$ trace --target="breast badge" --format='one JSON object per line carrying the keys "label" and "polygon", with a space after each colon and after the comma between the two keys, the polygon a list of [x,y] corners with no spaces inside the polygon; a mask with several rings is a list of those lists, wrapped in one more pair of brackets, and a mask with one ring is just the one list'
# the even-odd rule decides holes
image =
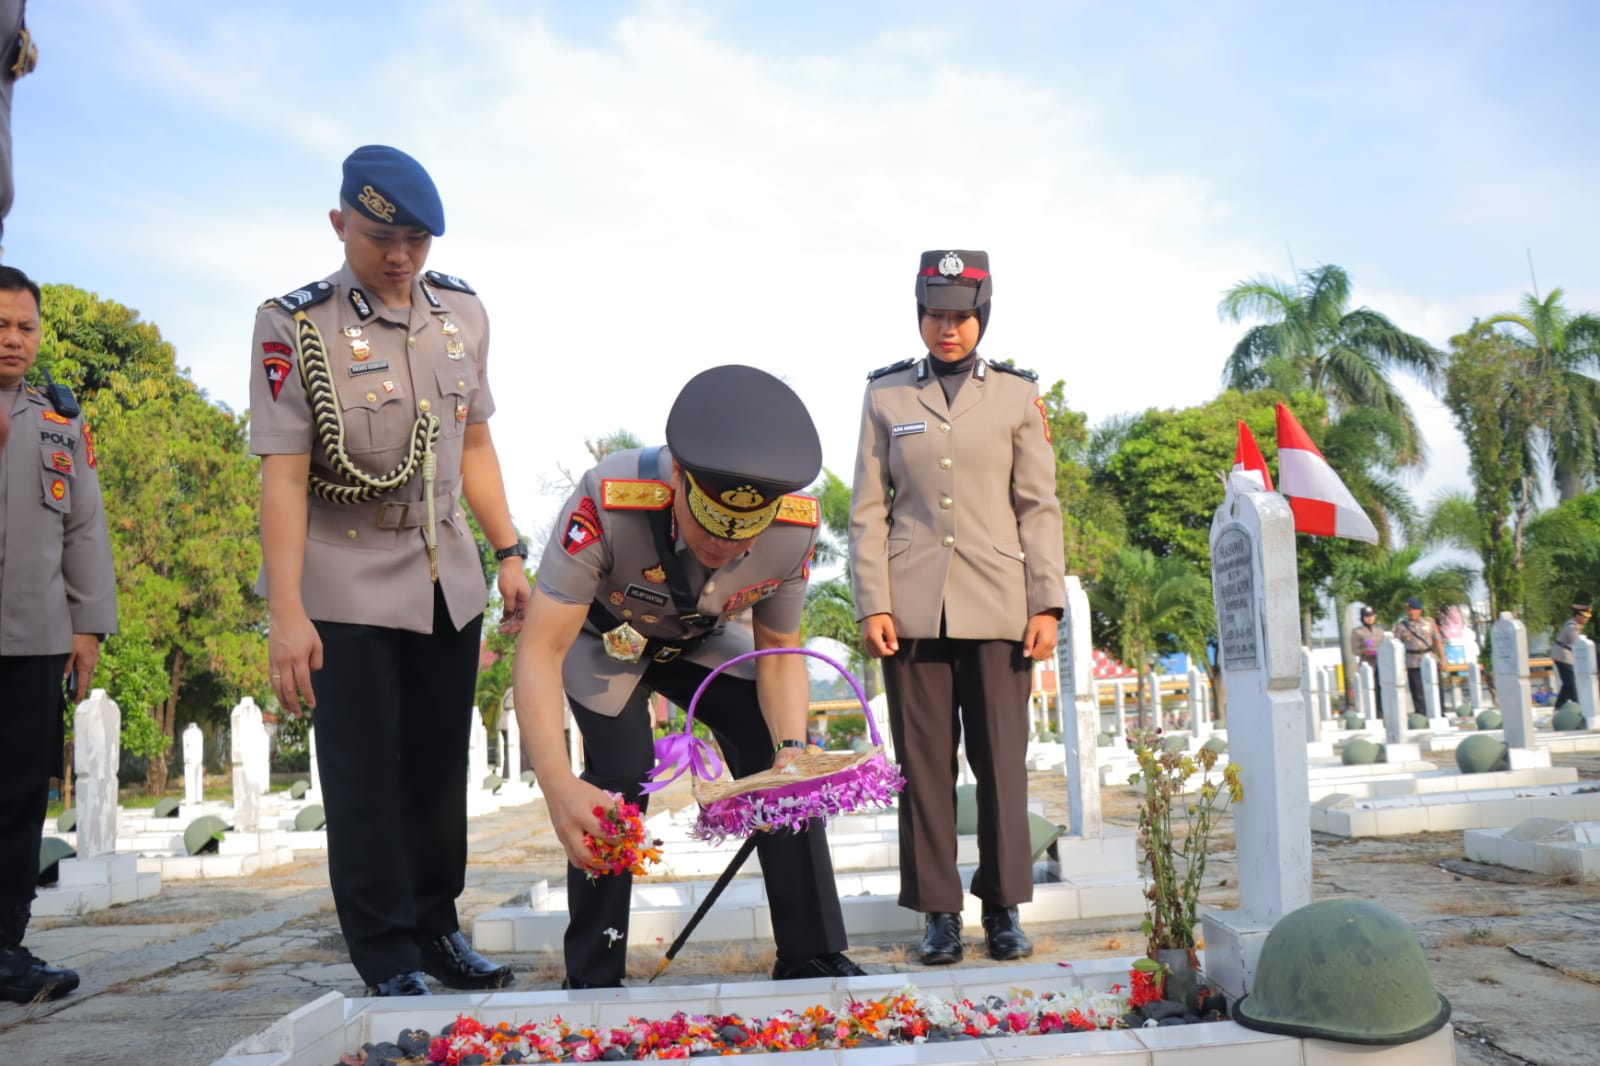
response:
{"label": "breast badge", "polygon": [[649,582],[659,584],[666,582],[666,575],[664,569],[658,565],[644,569],[641,575]]}
{"label": "breast badge", "polygon": [[601,636],[607,656],[617,660],[627,662],[637,662],[642,656],[647,645],[646,639],[628,623],[625,622]]}
{"label": "breast badge", "polygon": [[615,590],[608,594],[609,601],[615,606],[621,607],[625,602],[625,596],[623,592],[619,590]]}
{"label": "breast badge", "polygon": [[730,615],[743,610],[773,595],[780,587],[779,580],[770,580],[741,589],[729,597],[723,609],[723,614]]}

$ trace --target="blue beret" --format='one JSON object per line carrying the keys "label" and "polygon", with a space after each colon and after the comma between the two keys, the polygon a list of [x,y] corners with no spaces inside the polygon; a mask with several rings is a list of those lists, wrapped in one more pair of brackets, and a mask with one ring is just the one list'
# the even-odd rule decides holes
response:
{"label": "blue beret", "polygon": [[1422,609],[1423,606],[1420,600],[1413,598],[1408,598],[1405,602],[1407,608],[1414,609]]}
{"label": "blue beret", "polygon": [[443,207],[434,183],[420,163],[408,154],[389,146],[367,145],[358,148],[344,160],[341,200],[373,220],[397,225],[423,227],[434,236],[442,236],[445,228]]}

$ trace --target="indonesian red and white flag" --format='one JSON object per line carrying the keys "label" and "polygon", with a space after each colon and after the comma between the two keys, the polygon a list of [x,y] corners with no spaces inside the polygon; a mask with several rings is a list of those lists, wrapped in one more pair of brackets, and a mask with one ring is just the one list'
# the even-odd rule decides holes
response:
{"label": "indonesian red and white flag", "polygon": [[1297,532],[1377,543],[1378,539],[1376,528],[1340,478],[1330,466],[1287,406],[1280,402],[1276,407],[1279,456],[1279,491],[1289,497]]}
{"label": "indonesian red and white flag", "polygon": [[1273,482],[1257,443],[1246,423],[1240,420],[1238,424],[1238,437],[1235,458],[1230,477],[1231,486],[1236,491],[1273,491]]}

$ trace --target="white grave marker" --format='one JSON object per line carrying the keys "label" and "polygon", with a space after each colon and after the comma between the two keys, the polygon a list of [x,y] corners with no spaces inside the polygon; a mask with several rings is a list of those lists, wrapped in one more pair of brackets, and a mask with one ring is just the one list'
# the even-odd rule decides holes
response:
{"label": "white grave marker", "polygon": [[182,741],[184,776],[184,805],[191,806],[200,804],[203,799],[203,755],[204,739],[200,729],[196,723],[191,722],[184,731]]}
{"label": "white grave marker", "polygon": [[1526,630],[1522,622],[1506,610],[1492,626],[1493,659],[1495,683],[1508,755],[1509,769],[1551,766],[1549,751],[1535,748],[1531,681],[1528,658]]}
{"label": "white grave marker", "polygon": [[74,763],[77,811],[77,855],[86,860],[112,854],[115,850],[118,809],[118,769],[120,762],[120,710],[104,689],[95,688],[88,699],[78,705],[74,713]]}
{"label": "white grave marker", "polygon": [[1069,810],[1069,834],[1080,837],[1100,837],[1103,831],[1098,772],[1099,713],[1093,678],[1093,650],[1088,597],[1077,576],[1067,575],[1065,579],[1066,607],[1058,626],[1057,665],[1057,706],[1074,710],[1071,727],[1063,727]]}
{"label": "white grave marker", "polygon": [[1586,730],[1600,728],[1600,693],[1597,689],[1597,666],[1596,647],[1594,641],[1580,634],[1574,647],[1575,659],[1574,669],[1578,693],[1578,701],[1583,714]]}

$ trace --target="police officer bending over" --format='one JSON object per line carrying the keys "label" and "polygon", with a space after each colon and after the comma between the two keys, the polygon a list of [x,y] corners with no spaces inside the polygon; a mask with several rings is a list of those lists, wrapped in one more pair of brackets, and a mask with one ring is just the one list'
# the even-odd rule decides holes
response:
{"label": "police officer bending over", "polygon": [[462,504],[463,496],[501,560],[498,582],[509,630],[518,626],[530,592],[487,421],[495,408],[487,379],[488,323],[482,303],[461,279],[423,270],[433,237],[444,233],[443,209],[433,183],[418,161],[392,147],[365,146],[345,160],[339,206],[329,216],[346,254],[341,270],[261,306],[251,351],[251,447],[262,458],[263,576],[256,589],[270,599],[269,657],[272,688],[283,705],[311,704],[326,801],[330,884],[351,959],[363,979],[379,996],[428,994],[424,972],[451,988],[482,989],[510,984],[513,975],[472,950],[459,932],[455,901],[464,887],[469,726],[487,589]]}
{"label": "police officer bending over", "polygon": [[[675,400],[666,429],[667,447],[615,452],[583,476],[541,558],[537,584],[516,656],[514,706],[556,829],[569,857],[566,988],[619,987],[625,970],[631,875],[584,876],[593,861],[581,838],[599,830],[592,809],[610,805],[604,791],[644,804],[640,789],[655,760],[648,697],[654,691],[684,707],[713,668],[755,648],[796,647],[819,514],[817,500],[788,494],[811,483],[821,467],[821,451],[815,427],[797,395],[776,378],[748,366],[721,366],[693,377]],[[824,828],[817,823],[804,832],[763,834],[757,844],[777,945],[774,979],[859,975],[863,971],[841,953],[847,944]],[[766,656],[755,659],[753,672],[719,674],[696,706],[696,717],[712,730],[736,778],[788,763],[805,744],[810,679],[802,656]],[[562,731],[564,694],[583,737],[586,766],[581,779],[570,773]],[[725,624],[747,610],[752,627]]]}
{"label": "police officer bending over", "polygon": [[63,677],[75,692],[86,695],[99,654],[99,641],[116,628],[115,577],[89,430],[69,393],[59,385],[43,391],[23,381],[37,356],[40,340],[40,288],[18,269],[0,265],[0,410],[9,415],[12,433],[0,459],[0,693],[4,693],[4,713],[0,715],[0,746],[7,752],[7,767],[0,775],[0,1000],[22,1003],[65,995],[79,986],[78,974],[48,965],[20,945],[30,919],[39,866],[41,834],[52,773],[59,773],[63,744]]}

